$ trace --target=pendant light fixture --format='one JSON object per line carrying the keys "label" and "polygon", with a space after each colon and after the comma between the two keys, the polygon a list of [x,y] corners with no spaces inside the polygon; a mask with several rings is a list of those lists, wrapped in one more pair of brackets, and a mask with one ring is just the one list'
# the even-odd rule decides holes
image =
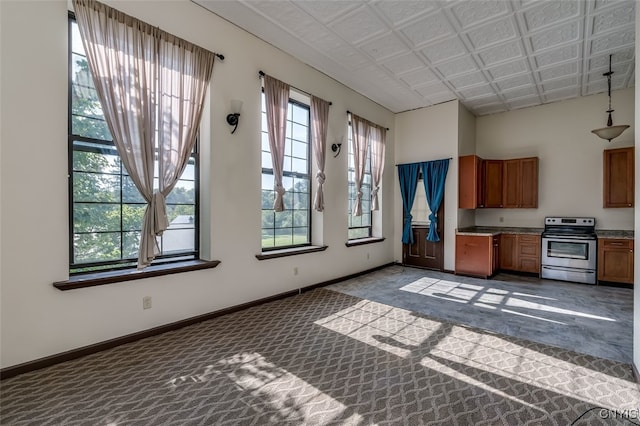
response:
{"label": "pendant light fixture", "polygon": [[610,141],[618,136],[624,132],[630,125],[613,125],[612,114],[614,111],[611,106],[611,78],[614,73],[611,68],[612,55],[610,55],[609,60],[609,71],[602,75],[607,77],[608,89],[609,107],[607,111],[608,114],[607,127],[600,128],[592,130],[592,132],[601,138]]}

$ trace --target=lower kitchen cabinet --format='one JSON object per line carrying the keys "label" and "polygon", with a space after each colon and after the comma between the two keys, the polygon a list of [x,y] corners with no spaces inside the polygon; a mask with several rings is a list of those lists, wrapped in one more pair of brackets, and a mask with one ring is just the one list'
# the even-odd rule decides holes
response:
{"label": "lower kitchen cabinet", "polygon": [[539,274],[540,270],[540,260],[541,240],[539,235],[527,234],[512,234],[506,233],[501,235],[500,248],[500,269],[512,271],[526,272]]}
{"label": "lower kitchen cabinet", "polygon": [[484,277],[492,276],[496,271],[499,265],[498,259],[499,255],[499,236],[487,235],[456,235],[455,273],[460,274]]}
{"label": "lower kitchen cabinet", "polygon": [[603,281],[632,284],[634,280],[634,240],[630,239],[614,239],[604,238],[598,240],[598,280]]}

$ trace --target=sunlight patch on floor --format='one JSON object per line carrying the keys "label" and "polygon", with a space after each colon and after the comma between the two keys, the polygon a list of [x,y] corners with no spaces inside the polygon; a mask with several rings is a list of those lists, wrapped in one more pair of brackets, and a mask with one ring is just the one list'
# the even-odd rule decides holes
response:
{"label": "sunlight patch on floor", "polygon": [[503,307],[520,308],[530,310],[534,310],[556,314],[580,317],[605,321],[616,322],[616,319],[591,314],[571,309],[566,309],[553,306],[544,302],[532,302],[523,298],[532,298],[553,301],[557,299],[518,292],[509,292],[505,290],[434,278],[425,277],[399,288],[400,290],[447,301],[464,304],[471,304],[482,308],[499,309],[504,312],[563,324],[563,323],[535,315],[527,314]]}

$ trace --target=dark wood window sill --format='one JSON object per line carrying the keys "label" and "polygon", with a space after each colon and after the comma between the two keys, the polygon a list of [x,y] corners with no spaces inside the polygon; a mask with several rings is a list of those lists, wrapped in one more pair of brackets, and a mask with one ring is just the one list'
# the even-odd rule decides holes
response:
{"label": "dark wood window sill", "polygon": [[324,251],[329,247],[327,246],[306,246],[304,247],[290,248],[278,250],[266,251],[256,255],[257,260],[265,260],[277,258],[297,255],[310,253]]}
{"label": "dark wood window sill", "polygon": [[143,270],[131,269],[112,271],[107,271],[74,275],[65,281],[54,282],[52,285],[60,290],[68,290],[109,284],[114,283],[147,278],[191,271],[214,268],[218,266],[221,262],[217,260],[210,261],[200,260],[191,260],[187,261],[150,266]]}
{"label": "dark wood window sill", "polygon": [[344,244],[348,247],[370,244],[378,243],[383,241],[386,239],[383,237],[371,237],[369,238],[363,238],[351,240],[348,241]]}

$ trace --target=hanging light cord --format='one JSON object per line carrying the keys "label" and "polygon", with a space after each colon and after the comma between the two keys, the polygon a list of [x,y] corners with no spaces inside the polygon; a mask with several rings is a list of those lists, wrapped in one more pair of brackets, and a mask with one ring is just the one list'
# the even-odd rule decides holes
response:
{"label": "hanging light cord", "polygon": [[607,77],[608,87],[609,107],[607,113],[608,113],[608,117],[607,126],[609,127],[613,125],[612,116],[612,112],[615,112],[614,111],[611,106],[611,77],[613,73],[611,65],[612,57],[612,55],[610,55],[609,60],[609,71],[607,72],[602,75]]}

